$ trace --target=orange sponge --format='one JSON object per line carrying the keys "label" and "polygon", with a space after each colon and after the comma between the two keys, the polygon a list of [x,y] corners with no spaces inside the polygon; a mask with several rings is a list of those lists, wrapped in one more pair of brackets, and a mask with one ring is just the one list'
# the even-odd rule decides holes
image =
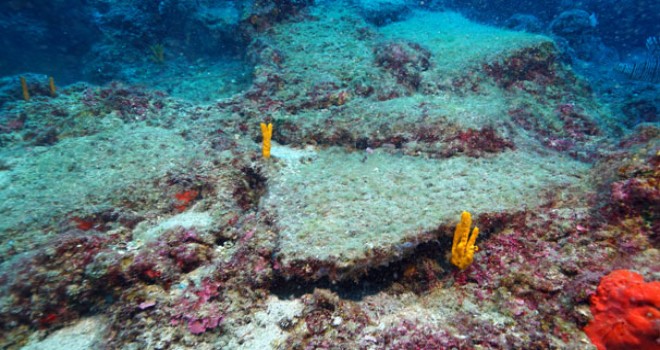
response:
{"label": "orange sponge", "polygon": [[601,279],[596,294],[591,297],[591,311],[594,317],[584,330],[598,350],[660,350],[660,307],[660,281],[645,283],[643,278],[640,274],[627,270],[616,270]]}

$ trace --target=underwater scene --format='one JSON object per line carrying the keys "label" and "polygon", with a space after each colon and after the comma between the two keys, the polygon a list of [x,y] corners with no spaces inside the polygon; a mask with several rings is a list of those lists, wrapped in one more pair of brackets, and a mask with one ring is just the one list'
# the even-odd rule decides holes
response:
{"label": "underwater scene", "polygon": [[356,350],[513,349],[660,350],[660,1],[654,0],[234,0],[2,0],[0,10],[0,349],[45,350],[121,349]]}

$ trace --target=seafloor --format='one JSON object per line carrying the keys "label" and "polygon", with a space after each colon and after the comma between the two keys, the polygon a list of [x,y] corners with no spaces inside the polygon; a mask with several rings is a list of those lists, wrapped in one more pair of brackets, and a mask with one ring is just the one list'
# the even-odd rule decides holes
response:
{"label": "seafloor", "polygon": [[[593,296],[602,279],[616,270],[632,270],[650,281],[659,281],[660,133],[657,123],[643,123],[630,130],[622,126],[622,107],[595,94],[589,84],[560,61],[554,41],[546,36],[502,30],[473,23],[455,13],[417,13],[404,20],[376,28],[349,8],[318,5],[288,21],[275,22],[254,37],[249,53],[255,62],[252,82],[243,90],[216,102],[200,103],[185,98],[186,83],[167,92],[118,81],[101,87],[80,83],[63,87],[50,97],[46,77],[28,75],[30,101],[23,101],[18,77],[3,79],[4,102],[0,128],[0,325],[0,348],[18,349],[596,349],[583,329],[603,321],[594,315]],[[473,264],[463,271],[449,263],[453,233],[462,211],[470,211],[480,232]],[[657,324],[646,331],[627,325],[625,306],[609,318],[621,317],[631,339],[659,336]],[[272,157],[262,158],[260,122],[274,123]]]}

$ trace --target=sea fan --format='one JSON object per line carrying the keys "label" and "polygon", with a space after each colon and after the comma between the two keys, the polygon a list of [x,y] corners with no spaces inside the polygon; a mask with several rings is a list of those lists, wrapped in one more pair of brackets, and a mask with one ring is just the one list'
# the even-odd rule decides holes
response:
{"label": "sea fan", "polygon": [[646,41],[646,47],[648,51],[649,59],[643,62],[637,63],[621,63],[617,66],[616,70],[629,78],[629,79],[646,81],[656,83],[660,82],[660,39],[657,37],[649,37]]}

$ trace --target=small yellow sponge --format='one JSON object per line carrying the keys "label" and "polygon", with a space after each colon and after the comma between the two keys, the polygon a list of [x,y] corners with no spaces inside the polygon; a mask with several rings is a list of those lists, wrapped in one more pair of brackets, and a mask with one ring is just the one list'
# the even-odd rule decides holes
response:
{"label": "small yellow sponge", "polygon": [[474,253],[478,251],[478,247],[475,244],[479,231],[477,227],[474,228],[470,236],[471,219],[471,215],[469,212],[463,211],[461,217],[461,221],[456,227],[453,240],[451,259],[451,263],[453,264],[462,270],[468,267],[473,261]]}
{"label": "small yellow sponge", "polygon": [[263,157],[267,159],[270,158],[271,140],[273,127],[271,122],[268,124],[262,123],[260,124],[263,138],[262,153]]}

